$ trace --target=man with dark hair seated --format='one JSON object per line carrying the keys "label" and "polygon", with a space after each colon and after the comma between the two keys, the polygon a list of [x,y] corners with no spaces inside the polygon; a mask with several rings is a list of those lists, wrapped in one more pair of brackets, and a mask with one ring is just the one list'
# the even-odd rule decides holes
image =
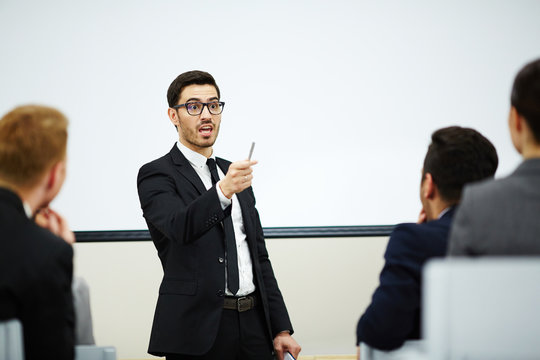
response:
{"label": "man with dark hair seated", "polygon": [[498,159],[494,145],[474,129],[455,127],[442,128],[434,133],[424,161],[420,190],[420,196],[422,207],[418,224],[408,223],[397,225],[390,236],[385,255],[385,264],[380,275],[380,283],[373,295],[371,303],[359,320],[357,328],[357,344],[364,343],[381,350],[390,350],[398,348],[408,339],[418,339],[420,335],[421,275],[423,265],[429,258],[445,256],[448,234],[455,207],[459,203],[462,189],[465,184],[494,176],[498,164]]}

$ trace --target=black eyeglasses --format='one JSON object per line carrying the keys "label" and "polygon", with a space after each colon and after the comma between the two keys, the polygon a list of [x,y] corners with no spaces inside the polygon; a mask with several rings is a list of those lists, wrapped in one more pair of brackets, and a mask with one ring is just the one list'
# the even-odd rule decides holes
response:
{"label": "black eyeglasses", "polygon": [[222,113],[225,103],[223,102],[214,101],[206,103],[200,102],[190,102],[173,106],[174,109],[179,109],[177,108],[185,107],[189,115],[193,115],[193,116],[201,114],[205,106],[207,107],[209,112],[213,115],[217,115]]}

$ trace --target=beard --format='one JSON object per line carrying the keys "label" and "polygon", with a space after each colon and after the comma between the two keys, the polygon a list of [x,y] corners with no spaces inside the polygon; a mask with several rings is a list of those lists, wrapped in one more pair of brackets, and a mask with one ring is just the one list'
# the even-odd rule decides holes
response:
{"label": "beard", "polygon": [[198,130],[200,126],[195,129],[191,128],[187,128],[180,126],[179,131],[180,139],[182,139],[188,144],[195,148],[208,148],[213,146],[217,139],[219,131],[219,125],[212,124],[213,126],[213,130],[210,136],[204,136],[200,134]]}

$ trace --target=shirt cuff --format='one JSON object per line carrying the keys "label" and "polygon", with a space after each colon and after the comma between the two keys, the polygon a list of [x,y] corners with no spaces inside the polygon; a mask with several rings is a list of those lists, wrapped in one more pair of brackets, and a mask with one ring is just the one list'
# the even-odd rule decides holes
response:
{"label": "shirt cuff", "polygon": [[220,184],[221,181],[219,181],[216,185],[216,189],[220,202],[221,206],[223,210],[232,204],[232,199],[228,199],[223,193],[221,189]]}

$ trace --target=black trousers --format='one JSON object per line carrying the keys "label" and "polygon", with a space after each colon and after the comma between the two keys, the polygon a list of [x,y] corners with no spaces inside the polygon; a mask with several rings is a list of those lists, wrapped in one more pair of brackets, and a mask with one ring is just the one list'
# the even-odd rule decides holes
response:
{"label": "black trousers", "polygon": [[224,309],[217,336],[215,342],[210,350],[207,354],[201,356],[185,355],[167,355],[165,360],[273,360],[272,338],[270,339],[266,328],[262,306],[258,305],[253,309],[243,312],[239,312],[235,310]]}

